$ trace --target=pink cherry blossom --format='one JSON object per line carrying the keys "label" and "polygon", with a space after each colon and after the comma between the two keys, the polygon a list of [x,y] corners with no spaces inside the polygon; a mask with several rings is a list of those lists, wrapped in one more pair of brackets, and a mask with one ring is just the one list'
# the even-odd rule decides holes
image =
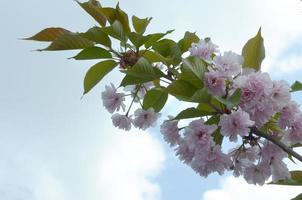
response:
{"label": "pink cherry blossom", "polygon": [[219,55],[214,58],[213,62],[218,71],[219,71],[225,75],[226,76],[231,78],[232,76],[236,76],[241,73],[242,65],[244,60],[242,56],[235,53],[231,51],[227,51],[229,52],[224,52],[224,54],[223,55]]}
{"label": "pink cherry blossom", "polygon": [[291,178],[291,175],[285,163],[280,160],[272,160],[270,164],[271,168],[272,176],[272,181],[275,182],[279,181],[280,180],[285,180]]}
{"label": "pink cherry blossom", "polygon": [[222,96],[226,94],[226,80],[227,80],[225,76],[220,72],[216,71],[208,71],[210,72],[206,72],[204,76],[204,83],[206,87],[207,88],[209,93],[216,96]]}
{"label": "pink cherry blossom", "polygon": [[127,116],[116,113],[111,117],[111,118],[114,126],[120,128],[118,129],[123,129],[127,131],[129,131],[131,128],[131,119],[128,117]]}
{"label": "pink cherry blossom", "polygon": [[234,151],[234,149],[230,155],[233,161],[233,175],[236,177],[243,175],[244,170],[248,167],[252,165],[259,157],[259,151],[260,153],[259,147],[255,146],[254,147],[244,148],[245,149]]}
{"label": "pink cherry blossom", "polygon": [[267,122],[276,112],[274,109],[272,102],[267,99],[263,99],[263,100],[258,102],[253,108],[248,111],[252,120],[255,121],[255,125],[259,128]]}
{"label": "pink cherry blossom", "polygon": [[255,73],[251,73],[246,76],[241,76],[235,79],[234,82],[234,87],[236,88],[240,88],[242,91],[240,105],[243,110],[247,111],[251,109],[262,100],[266,97],[270,95],[273,88],[273,83],[267,73],[257,72]]}
{"label": "pink cherry blossom", "polygon": [[269,162],[273,160],[281,160],[287,156],[287,155],[281,148],[274,144],[266,141],[263,146],[262,149],[261,153],[262,161]]}
{"label": "pink cherry blossom", "polygon": [[166,120],[168,121],[164,121],[160,128],[160,131],[163,135],[166,142],[170,144],[170,146],[175,146],[179,141],[180,136],[178,126],[178,120],[171,120],[173,121]]}
{"label": "pink cherry blossom", "polygon": [[272,90],[271,99],[274,104],[276,108],[276,110],[280,110],[289,103],[291,98],[290,91],[291,89],[287,82],[286,82],[282,80],[280,81],[273,81],[273,86]]}
{"label": "pink cherry blossom", "polygon": [[193,57],[194,56],[204,59],[205,61],[209,61],[213,58],[210,57],[214,54],[212,53],[218,52],[218,46],[212,43],[211,40],[207,41],[202,39],[197,43],[193,43],[189,51]]}
{"label": "pink cherry blossom", "polygon": [[187,164],[190,164],[194,156],[195,152],[191,149],[190,149],[188,144],[185,140],[181,138],[179,141],[178,145],[175,150],[176,151],[176,155],[178,156],[180,160]]}
{"label": "pink cherry blossom", "polygon": [[271,173],[270,167],[268,164],[264,163],[261,163],[257,165],[253,164],[245,169],[244,174],[244,179],[250,184],[254,184],[254,185],[258,184],[259,185],[263,185],[268,178],[270,177]]}
{"label": "pink cherry blossom", "polygon": [[227,115],[228,114],[224,114],[220,117],[220,121],[218,125],[222,128],[220,130],[222,135],[229,137],[230,142],[231,141],[237,141],[237,137],[238,135],[243,136],[247,136],[249,133],[249,127],[255,124],[254,123],[254,122],[250,120],[249,114],[244,111],[240,109],[236,110],[238,111],[233,111],[231,114]]}
{"label": "pink cherry blossom", "polygon": [[157,120],[160,116],[160,114],[155,112],[153,108],[150,108],[146,110],[139,108],[134,113],[134,117],[135,117],[133,121],[133,125],[138,128],[144,130],[152,126],[155,126],[155,124]]}
{"label": "pink cherry blossom", "polygon": [[292,145],[297,144],[302,142],[302,113],[295,115],[294,119],[290,123],[288,128],[283,138],[283,141],[287,144]]}
{"label": "pink cherry blossom", "polygon": [[223,174],[225,170],[229,170],[232,162],[229,156],[225,154],[221,151],[221,147],[218,145],[215,146],[206,151],[201,152],[194,156],[191,166],[194,170],[202,176],[205,177],[214,172],[218,172],[221,176]]}
{"label": "pink cherry blossom", "polygon": [[126,99],[125,98],[123,93],[117,93],[117,91],[114,85],[111,82],[111,86],[106,85],[105,87],[105,91],[102,92],[102,98],[104,107],[111,113],[112,113],[115,111],[119,111],[121,107],[124,111],[125,109],[125,104],[122,102]]}
{"label": "pink cherry blossom", "polygon": [[191,122],[188,127],[185,128],[184,138],[186,141],[190,149],[195,152],[204,150],[209,148],[213,143],[212,133],[217,129],[217,125],[205,125],[203,120],[199,119]]}
{"label": "pink cherry blossom", "polygon": [[282,108],[280,117],[279,122],[280,127],[284,129],[289,126],[294,119],[296,115],[300,112],[299,110],[299,106],[296,102],[292,101],[286,105],[286,106]]}

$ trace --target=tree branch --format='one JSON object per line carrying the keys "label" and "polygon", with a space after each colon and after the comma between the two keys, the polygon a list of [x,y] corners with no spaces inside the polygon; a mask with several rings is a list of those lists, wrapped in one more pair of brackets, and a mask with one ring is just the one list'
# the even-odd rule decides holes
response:
{"label": "tree branch", "polygon": [[252,133],[256,135],[266,139],[271,142],[280,147],[282,150],[291,155],[295,158],[301,162],[302,162],[302,156],[297,153],[298,152],[293,151],[293,149],[287,146],[283,143],[278,140],[274,137],[270,135],[266,134],[262,132],[254,126],[251,128]]}

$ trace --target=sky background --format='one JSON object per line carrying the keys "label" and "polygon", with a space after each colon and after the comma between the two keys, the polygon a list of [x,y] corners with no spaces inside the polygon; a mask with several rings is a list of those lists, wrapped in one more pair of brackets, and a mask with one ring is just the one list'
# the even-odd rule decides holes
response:
{"label": "sky background", "polygon": [[[133,129],[130,133],[117,130],[111,124],[110,116],[101,105],[100,94],[107,82],[118,83],[121,78],[120,74],[116,71],[104,79],[101,84],[81,100],[83,78],[85,73],[94,62],[67,60],[77,52],[33,52],[47,44],[18,40],[32,35],[46,27],[59,26],[74,31],[83,31],[96,24],[73,0],[56,0],[48,1],[28,0],[26,1],[0,1],[0,28],[1,59],[0,88],[0,200],[9,200],[152,200],[169,199],[180,200],[184,199],[197,200],[260,199],[271,198],[275,200],[288,199],[302,191],[302,187],[283,187],[273,186],[257,187],[248,185],[241,179],[232,178],[229,173],[223,176],[212,175],[205,179],[198,176],[188,167],[182,164],[163,141],[157,127],[144,132]],[[120,0],[120,5],[130,16],[134,14],[140,17],[153,16],[148,32],[161,32],[171,29],[177,29],[170,37],[180,39],[186,30],[195,31],[201,37],[211,37],[214,43],[218,44],[222,51],[231,50],[240,53],[242,47],[249,38],[255,35],[261,25],[265,40],[266,56],[263,66],[265,71],[269,71],[274,79],[283,79],[289,82],[302,78],[302,2],[295,0],[176,0],[172,1],[154,0],[150,1],[132,0]],[[165,111],[175,115],[179,110],[174,110],[176,106],[180,108],[177,102],[170,101]],[[116,0],[103,0],[105,6],[115,6]],[[297,166],[290,164],[291,169],[301,169],[301,165]],[[294,95],[300,104],[302,100],[300,95]]]}

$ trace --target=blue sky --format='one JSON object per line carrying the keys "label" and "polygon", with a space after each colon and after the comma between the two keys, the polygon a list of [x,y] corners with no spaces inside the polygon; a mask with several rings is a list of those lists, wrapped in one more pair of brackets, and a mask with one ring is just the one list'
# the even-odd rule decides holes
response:
{"label": "blue sky", "polygon": [[[99,199],[114,200],[122,198],[131,200],[188,199],[214,200],[221,196],[234,200],[242,198],[232,196],[241,186],[246,198],[262,198],[274,189],[268,186],[261,189],[247,185],[239,179],[235,180],[226,175],[222,177],[214,175],[204,179],[195,174],[190,168],[182,164],[174,157],[173,152],[163,141],[157,128],[144,132],[134,130],[127,134],[112,127],[109,115],[101,105],[100,94],[106,83],[120,81],[120,74],[116,71],[108,77],[95,89],[81,101],[83,76],[88,69],[94,62],[78,62],[66,59],[77,52],[45,52],[41,53],[32,51],[40,48],[47,44],[24,41],[17,39],[29,36],[46,27],[59,26],[75,31],[83,31],[96,24],[73,0],[60,0],[46,1],[28,0],[16,2],[0,1],[1,45],[2,43],[0,85],[2,93],[0,97],[1,110],[0,115],[0,199],[7,200],[81,200],[85,199],[94,200]],[[160,32],[171,29],[177,30],[170,36],[179,40],[186,30],[195,31],[202,37],[210,36],[220,47],[222,51],[233,50],[239,53],[246,40],[254,35],[261,25],[267,51],[264,69],[272,74],[273,78],[291,81],[301,79],[302,65],[301,39],[302,35],[302,3],[297,0],[230,0],[226,1],[216,0],[159,1],[120,0],[120,6],[130,14],[134,14],[140,17],[153,16],[148,32]],[[302,190],[301,188],[274,188],[276,200],[290,197]],[[117,1],[103,0],[104,5],[114,6]],[[170,111],[176,104],[172,100],[166,110]],[[300,95],[295,95],[296,99],[301,101]]]}

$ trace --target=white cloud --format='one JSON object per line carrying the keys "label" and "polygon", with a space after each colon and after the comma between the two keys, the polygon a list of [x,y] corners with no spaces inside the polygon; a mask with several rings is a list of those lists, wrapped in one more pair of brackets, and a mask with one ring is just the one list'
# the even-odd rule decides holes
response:
{"label": "white cloud", "polygon": [[[81,200],[85,199],[94,200],[104,199],[109,200],[123,199],[140,200],[156,200],[160,199],[161,193],[160,188],[155,179],[162,169],[165,158],[164,152],[157,139],[148,133],[141,133],[135,130],[126,133],[113,129],[106,129],[101,132],[97,131],[93,138],[83,134],[80,138],[74,137],[72,142],[67,143],[63,137],[59,140],[52,140],[53,135],[48,138],[46,134],[37,146],[35,139],[29,140],[24,145],[24,139],[16,139],[14,135],[3,137],[0,146],[0,199],[7,200],[66,200],[70,199],[77,200]],[[67,133],[67,138],[74,133]],[[22,145],[21,149],[16,147]],[[26,134],[31,138],[30,133]],[[97,136],[101,133],[101,137]]]}
{"label": "white cloud", "polygon": [[282,200],[289,199],[293,198],[302,192],[302,187],[293,186],[291,187],[271,185],[259,186],[249,185],[241,178],[230,177],[226,177],[221,181],[220,188],[211,190],[205,192],[203,196],[203,200],[216,200],[220,199],[227,200],[242,200],[242,199],[246,200],[265,199]]}
{"label": "white cloud", "polygon": [[105,150],[106,154],[100,155],[101,159],[99,165],[98,175],[99,179],[98,184],[102,199],[114,200],[117,199],[146,200],[155,200],[160,198],[160,187],[151,180],[156,176],[162,167],[164,160],[164,156],[163,151],[159,143],[149,135],[144,133],[139,135],[120,135],[116,138],[116,142],[111,145],[110,149]]}

